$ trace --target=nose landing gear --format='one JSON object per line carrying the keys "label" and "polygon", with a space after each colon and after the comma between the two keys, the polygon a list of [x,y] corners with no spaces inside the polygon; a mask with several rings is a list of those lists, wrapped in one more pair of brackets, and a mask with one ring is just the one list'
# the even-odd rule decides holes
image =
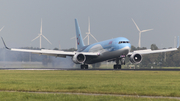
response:
{"label": "nose landing gear", "polygon": [[[116,58],[116,64],[114,65],[114,69],[121,69],[121,65],[125,65],[125,58]],[[121,62],[121,64],[119,64],[119,59]]]}

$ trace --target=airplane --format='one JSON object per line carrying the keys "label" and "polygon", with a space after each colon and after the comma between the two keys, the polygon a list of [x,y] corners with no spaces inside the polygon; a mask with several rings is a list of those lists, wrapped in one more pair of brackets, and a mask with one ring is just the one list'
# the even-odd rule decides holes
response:
{"label": "airplane", "polygon": [[125,58],[128,57],[131,63],[136,64],[140,63],[142,60],[142,55],[146,54],[157,53],[168,52],[172,51],[176,51],[179,46],[179,38],[177,41],[177,46],[176,48],[157,50],[153,50],[149,49],[143,50],[137,50],[133,52],[130,52],[131,48],[131,46],[130,42],[127,38],[123,37],[119,37],[112,39],[107,40],[100,42],[95,43],[90,45],[85,46],[83,40],[82,35],[81,37],[81,32],[77,19],[75,19],[75,25],[77,42],[77,46],[78,50],[73,52],[62,51],[56,50],[44,50],[46,49],[36,50],[22,49],[10,48],[6,46],[5,42],[1,36],[4,45],[6,49],[13,51],[26,52],[30,52],[36,54],[53,56],[58,57],[63,57],[70,56],[72,57],[72,61],[77,64],[81,64],[81,69],[88,69],[88,64],[92,64],[104,61],[111,60],[113,60],[117,63],[113,66],[115,70],[116,69],[121,69],[121,65],[125,65]]}

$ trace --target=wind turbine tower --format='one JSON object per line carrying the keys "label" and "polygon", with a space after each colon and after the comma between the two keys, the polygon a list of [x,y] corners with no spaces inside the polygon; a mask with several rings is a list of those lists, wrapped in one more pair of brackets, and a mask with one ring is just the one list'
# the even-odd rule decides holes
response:
{"label": "wind turbine tower", "polygon": [[50,44],[52,44],[42,33],[42,18],[41,21],[40,33],[37,37],[32,40],[33,41],[37,39],[38,38],[40,38],[40,50],[42,48],[42,44],[41,40],[42,38],[40,37],[44,37]]}
{"label": "wind turbine tower", "polygon": [[141,30],[143,31],[141,31],[133,19],[132,20],[134,23],[136,27],[139,32],[139,40],[138,47],[141,47],[141,34],[142,32],[146,32],[154,29]]}
{"label": "wind turbine tower", "polygon": [[93,37],[98,43],[98,41],[90,32],[90,18],[88,16],[88,32],[85,33],[87,34],[84,39],[84,41],[87,37],[88,41],[88,46],[89,44],[89,36]]}

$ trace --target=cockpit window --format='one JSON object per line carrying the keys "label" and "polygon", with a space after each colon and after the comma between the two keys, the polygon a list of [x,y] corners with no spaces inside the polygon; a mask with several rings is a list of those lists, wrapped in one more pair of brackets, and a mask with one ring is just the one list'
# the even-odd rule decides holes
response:
{"label": "cockpit window", "polygon": [[124,43],[129,43],[129,41],[119,41],[119,44]]}

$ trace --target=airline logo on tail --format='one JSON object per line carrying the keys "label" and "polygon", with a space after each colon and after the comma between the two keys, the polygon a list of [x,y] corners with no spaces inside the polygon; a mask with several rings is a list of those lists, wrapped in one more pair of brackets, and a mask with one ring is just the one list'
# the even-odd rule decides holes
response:
{"label": "airline logo on tail", "polygon": [[77,19],[75,19],[75,23],[76,33],[77,40],[78,50],[82,48],[84,46],[85,46],[83,41],[82,38],[80,28],[78,24]]}
{"label": "airline logo on tail", "polygon": [[80,33],[79,36],[77,38],[77,43],[79,46],[80,42]]}

